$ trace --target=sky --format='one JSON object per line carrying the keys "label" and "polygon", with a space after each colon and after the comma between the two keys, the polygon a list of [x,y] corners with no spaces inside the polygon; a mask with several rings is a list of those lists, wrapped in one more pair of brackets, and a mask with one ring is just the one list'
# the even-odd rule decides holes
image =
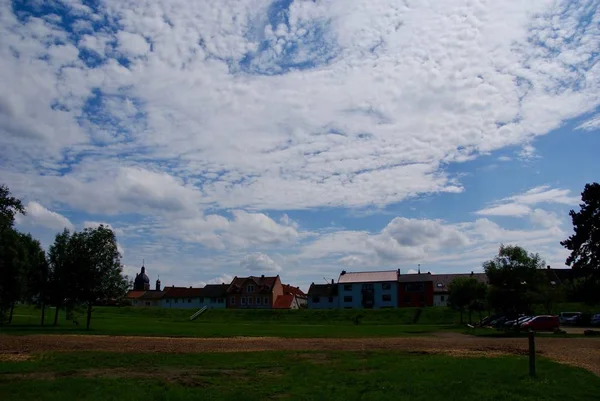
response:
{"label": "sky", "polygon": [[559,244],[573,232],[568,211],[577,208],[584,184],[598,180],[600,139],[600,5],[598,1],[364,0],[219,0],[0,0],[0,181],[25,203],[27,214],[17,218],[17,229],[31,233],[48,248],[57,232],[107,224],[116,232],[126,274],[134,276],[144,262],[151,281],[160,276],[163,285],[202,285],[229,281],[234,276],[279,274],[283,281],[307,290],[310,283],[338,278],[340,271],[399,269],[405,274],[418,269],[438,273],[482,271],[482,263],[495,256],[501,243],[520,245],[540,255],[553,267],[563,267],[568,253]]}

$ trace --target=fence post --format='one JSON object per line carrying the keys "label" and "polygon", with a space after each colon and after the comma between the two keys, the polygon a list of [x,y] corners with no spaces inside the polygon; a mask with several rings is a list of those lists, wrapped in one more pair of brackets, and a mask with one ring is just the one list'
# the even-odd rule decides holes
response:
{"label": "fence post", "polygon": [[529,374],[532,378],[536,376],[535,355],[535,332],[531,330],[530,330],[528,334],[529,346]]}

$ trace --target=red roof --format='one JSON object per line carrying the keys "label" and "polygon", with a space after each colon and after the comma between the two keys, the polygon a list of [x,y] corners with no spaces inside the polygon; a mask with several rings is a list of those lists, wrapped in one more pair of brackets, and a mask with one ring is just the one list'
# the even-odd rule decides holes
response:
{"label": "red roof", "polygon": [[232,282],[228,289],[228,293],[241,293],[243,287],[247,281],[251,281],[257,286],[256,293],[271,293],[276,282],[279,276],[274,276],[268,277],[262,276],[258,277],[254,276],[248,277],[235,277]]}
{"label": "red roof", "polygon": [[147,291],[139,290],[131,290],[127,293],[126,298],[133,299],[135,299],[139,298],[144,295],[144,293]]}
{"label": "red roof", "polygon": [[290,294],[285,294],[277,297],[273,306],[274,309],[290,309],[292,305],[292,303],[294,299],[294,295]]}
{"label": "red roof", "polygon": [[305,298],[307,296],[306,295],[302,290],[297,287],[293,287],[293,286],[287,284],[283,284],[283,293],[285,294],[289,294],[293,295],[297,297]]}
{"label": "red roof", "polygon": [[163,290],[165,291],[164,298],[192,298],[203,297],[204,293],[203,288],[181,287],[167,287]]}

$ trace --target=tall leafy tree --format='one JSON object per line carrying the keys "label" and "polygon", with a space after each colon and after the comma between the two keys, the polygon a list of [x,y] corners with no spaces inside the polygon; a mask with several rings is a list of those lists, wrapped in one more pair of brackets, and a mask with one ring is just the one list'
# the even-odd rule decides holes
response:
{"label": "tall leafy tree", "polygon": [[43,250],[39,241],[35,239],[29,234],[21,234],[20,232],[19,237],[22,249],[22,266],[20,278],[21,282],[21,298],[25,301],[33,303],[41,309],[41,325],[44,325],[45,313],[45,309],[48,296],[48,281],[49,271],[45,251]]}
{"label": "tall leafy tree", "polygon": [[19,235],[13,228],[15,215],[19,213],[26,213],[20,200],[12,196],[9,189],[4,185],[0,185],[0,324],[4,322],[8,310],[10,310],[9,323],[12,319],[12,311],[15,303],[21,295],[21,275],[24,251]]}
{"label": "tall leafy tree", "polygon": [[561,242],[562,246],[571,251],[571,253],[565,262],[575,270],[582,271],[585,279],[582,288],[586,300],[590,302],[595,303],[600,301],[600,183],[594,183],[590,184],[586,184],[581,195],[580,211],[571,210],[569,214],[571,218],[575,233],[566,240]]}
{"label": "tall leafy tree", "polygon": [[460,312],[460,322],[463,323],[463,314],[466,309],[469,313],[469,324],[471,321],[472,311],[477,310],[485,298],[486,296],[487,286],[476,279],[471,277],[457,277],[449,285],[449,297],[448,302],[450,307]]}
{"label": "tall leafy tree", "polygon": [[49,278],[49,289],[48,293],[49,303],[55,305],[54,325],[57,325],[59,312],[63,307],[70,307],[76,303],[77,272],[76,267],[70,254],[70,244],[71,234],[66,228],[63,232],[56,235],[54,242],[50,247],[48,253],[48,260],[50,265]]}
{"label": "tall leafy tree", "polygon": [[128,287],[127,277],[122,274],[121,256],[117,248],[117,242],[114,233],[110,228],[101,225],[96,228],[88,228],[81,232],[74,233],[69,240],[70,255],[71,263],[78,267],[77,276],[77,289],[75,293],[76,298],[87,307],[86,329],[89,329],[92,315],[92,307],[96,302],[111,299],[119,298],[125,295]]}
{"label": "tall leafy tree", "polygon": [[538,254],[533,254],[518,246],[507,246],[501,245],[497,256],[493,259],[482,264],[489,280],[489,294],[488,299],[491,307],[505,314],[515,316],[521,313],[528,313],[535,301],[540,281],[540,272],[544,267],[544,262]]}

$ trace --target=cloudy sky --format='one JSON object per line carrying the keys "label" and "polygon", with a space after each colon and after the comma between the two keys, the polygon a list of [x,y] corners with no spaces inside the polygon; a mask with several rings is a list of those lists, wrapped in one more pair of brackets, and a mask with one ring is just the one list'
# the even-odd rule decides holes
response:
{"label": "cloudy sky", "polygon": [[127,274],[135,274],[144,258],[150,277],[169,285],[199,285],[239,275],[280,273],[284,281],[307,288],[310,283],[337,277],[341,270],[414,269],[419,263],[425,272],[477,272],[502,243],[519,244],[542,255],[551,266],[563,267],[566,253],[558,243],[572,231],[567,211],[576,207],[585,182],[598,181],[600,138],[600,8],[599,1],[367,0],[219,0],[0,0],[0,180],[27,204],[27,216],[18,218],[18,229],[31,232],[48,247],[57,231],[109,224],[117,234]]}

